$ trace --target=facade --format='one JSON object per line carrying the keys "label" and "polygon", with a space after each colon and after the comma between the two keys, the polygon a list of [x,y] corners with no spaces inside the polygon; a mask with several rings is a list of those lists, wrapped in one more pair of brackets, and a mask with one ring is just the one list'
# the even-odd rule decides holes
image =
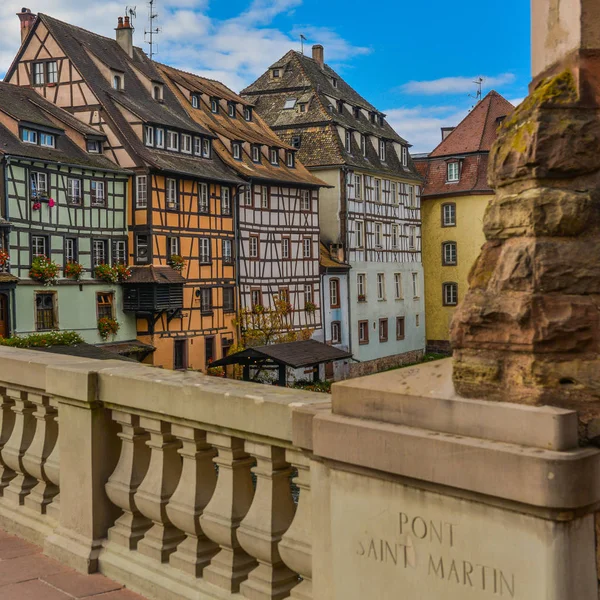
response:
{"label": "facade", "polygon": [[423,260],[425,271],[426,330],[428,351],[450,352],[449,327],[457,305],[468,289],[468,274],[484,243],[483,218],[486,207],[494,193],[487,183],[488,156],[499,124],[515,108],[499,94],[492,90],[456,128],[443,128],[441,142],[429,155],[414,158],[417,168],[424,178],[422,197],[423,223]]}
{"label": "facade", "polygon": [[292,309],[288,317],[293,330],[321,328],[319,258],[319,186],[324,185],[296,159],[297,150],[282,142],[255,111],[254,107],[221,83],[159,64],[159,69],[183,107],[194,121],[215,135],[214,152],[245,181],[237,190],[237,259],[240,308],[250,309],[257,305],[272,309],[275,298],[287,298]]}
{"label": "facade", "polygon": [[[188,116],[158,70],[141,49],[133,46],[132,30],[127,18],[119,20],[114,41],[42,14],[36,16],[24,10],[20,15],[24,42],[6,76],[7,82],[32,88],[48,100],[67,109],[83,122],[105,135],[103,154],[134,173],[128,220],[129,232],[128,254],[134,265],[132,278],[128,283],[125,307],[137,316],[137,338],[156,347],[153,357],[154,364],[162,367],[204,369],[210,361],[221,357],[234,342],[235,291],[236,275],[233,257],[236,189],[243,181],[213,153],[214,135]],[[171,267],[181,268],[181,275]]]}
{"label": "facade", "polygon": [[[326,246],[339,245],[352,269],[348,284],[349,348],[358,362],[351,364],[351,374],[363,374],[416,359],[425,349],[425,333],[421,244],[420,179],[408,152],[409,144],[386,123],[385,116],[358,94],[324,62],[322,46],[314,46],[312,59],[292,50],[241,93],[242,97],[255,104],[255,109],[285,142],[298,150],[298,157],[305,166],[331,187],[322,191],[320,197],[320,220],[321,240]],[[331,340],[325,330],[325,341]]]}
{"label": "facade", "polygon": [[[0,276],[0,333],[2,337],[60,330],[75,330],[88,343],[96,344],[106,341],[121,346],[126,353],[127,342],[136,341],[135,316],[123,312],[123,289],[120,284],[103,282],[95,278],[95,267],[104,264],[127,264],[127,192],[129,175],[96,149],[104,140],[104,135],[80,122],[67,112],[42,99],[33,91],[0,82],[0,160],[2,197],[0,230],[2,234],[0,244],[9,257]],[[29,276],[34,257],[44,256],[61,266],[57,281],[46,284]],[[105,339],[99,334],[98,323],[101,318],[117,319],[119,331]],[[84,269],[79,281],[67,276],[66,267],[78,263]]]}

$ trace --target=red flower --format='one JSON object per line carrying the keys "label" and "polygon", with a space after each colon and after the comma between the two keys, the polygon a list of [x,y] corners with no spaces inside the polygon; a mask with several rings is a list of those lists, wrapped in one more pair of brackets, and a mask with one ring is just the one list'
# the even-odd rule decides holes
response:
{"label": "red flower", "polygon": [[48,202],[48,206],[51,208],[55,206],[56,203],[55,202],[51,197]]}
{"label": "red flower", "polygon": [[33,210],[40,210],[41,208],[41,203],[39,202],[35,202],[32,207]]}

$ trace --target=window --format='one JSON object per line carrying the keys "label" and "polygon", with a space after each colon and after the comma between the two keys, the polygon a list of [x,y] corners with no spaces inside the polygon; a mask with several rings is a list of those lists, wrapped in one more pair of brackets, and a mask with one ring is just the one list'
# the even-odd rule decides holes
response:
{"label": "window", "polygon": [[351,150],[351,132],[347,130],[345,132],[345,147],[346,151],[350,152]]}
{"label": "window", "polygon": [[48,254],[48,238],[45,236],[40,236],[34,235],[31,237],[32,257],[47,256]]}
{"label": "window", "polygon": [[116,76],[113,76],[113,88],[116,90],[122,90],[122,77],[118,75],[114,75]]}
{"label": "window", "polygon": [[205,344],[204,342],[205,350],[205,362],[207,366],[214,360],[215,356],[215,342],[214,344],[215,338],[213,337],[205,337]]}
{"label": "window", "polygon": [[403,340],[405,337],[405,318],[403,317],[397,317],[396,320],[396,339],[399,340]]}
{"label": "window", "polygon": [[252,109],[253,108],[245,106],[247,107],[244,107],[244,117],[246,121],[252,121]]}
{"label": "window", "polygon": [[248,186],[245,188],[244,197],[244,202],[246,206],[252,206],[252,193],[251,188],[252,187]]}
{"label": "window", "polygon": [[366,157],[367,155],[366,139],[364,135],[362,133],[360,136],[360,141],[361,151],[363,156]]}
{"label": "window", "polygon": [[55,147],[55,136],[50,134],[44,133],[40,133],[39,137],[40,141],[40,145],[46,147]]}
{"label": "window", "polygon": [[412,225],[408,227],[408,242],[409,250],[416,250],[417,246],[417,241],[416,226]]}
{"label": "window", "polygon": [[142,234],[144,235],[136,235],[135,240],[135,258],[136,262],[140,263],[144,263],[148,262],[149,258],[149,254],[148,235]]}
{"label": "window", "polygon": [[113,242],[113,263],[118,264],[127,264],[127,242],[123,240],[118,240],[120,241]]}
{"label": "window", "polygon": [[204,183],[199,183],[198,190],[199,213],[209,213],[209,203],[208,184]]}
{"label": "window", "polygon": [[407,185],[408,189],[409,207],[412,208],[416,208],[415,193],[415,186],[411,185]]}
{"label": "window", "polygon": [[191,103],[193,108],[199,108],[199,99],[198,95],[194,94],[192,94],[191,99]]}
{"label": "window", "polygon": [[178,205],[177,180],[170,178],[166,178],[166,204],[167,208],[172,210],[177,209]]}
{"label": "window", "polygon": [[38,135],[36,131],[22,127],[21,132],[21,138],[24,142],[32,144],[37,144],[38,140]]}
{"label": "window", "polygon": [[299,103],[299,110],[301,113],[305,113],[307,109],[307,103],[305,102],[301,102],[303,103]]}
{"label": "window", "polygon": [[376,122],[376,113],[372,112],[370,114],[370,119],[371,123],[375,124]]}
{"label": "window", "polygon": [[251,292],[251,304],[252,308],[254,308],[258,306],[262,306],[262,292],[258,289],[252,289]]}
{"label": "window", "polygon": [[402,286],[402,277],[401,273],[394,273],[394,283],[395,295],[395,299],[398,300],[402,299],[403,295]]}
{"label": "window", "polygon": [[233,158],[237,160],[241,160],[241,144],[238,142],[232,142],[232,152]]}
{"label": "window", "polygon": [[380,179],[376,179],[374,180],[375,188],[375,202],[380,203],[381,203],[381,181]]}
{"label": "window", "polygon": [[391,200],[392,204],[396,206],[398,205],[397,186],[396,182],[391,182],[391,186],[390,190]]}
{"label": "window", "polygon": [[287,260],[291,259],[290,258],[290,238],[286,237],[283,237],[281,241],[282,245],[282,259]]}
{"label": "window", "polygon": [[310,238],[304,238],[303,241],[303,258],[311,258],[312,256],[312,239]]}
{"label": "window", "polygon": [[68,178],[67,182],[68,186],[67,194],[69,203],[75,205],[80,205],[82,200],[82,183],[80,179],[72,178]]}
{"label": "window", "polygon": [[102,152],[102,143],[98,140],[87,140],[87,152],[90,153],[94,153],[101,154]]}
{"label": "window", "polygon": [[419,295],[419,290],[418,273],[412,273],[412,277],[413,297],[418,299]]}
{"label": "window", "polygon": [[286,163],[289,168],[294,168],[295,166],[295,156],[293,152],[288,151],[287,153],[286,151]]}
{"label": "window", "polygon": [[273,69],[272,72],[272,77],[275,78],[279,78],[280,76],[280,69]]}
{"label": "window", "polygon": [[100,265],[108,263],[108,245],[106,240],[93,240],[92,245],[92,264],[94,268]]}
{"label": "window", "polygon": [[222,239],[222,252],[223,262],[227,264],[232,264],[233,262],[232,245],[232,241],[229,239]]}
{"label": "window", "polygon": [[58,70],[56,61],[49,61],[47,64],[47,81],[50,85],[58,82]]}
{"label": "window", "polygon": [[456,206],[454,203],[442,204],[442,227],[456,226]]}
{"label": "window", "polygon": [[286,110],[288,109],[292,109],[296,106],[297,100],[296,98],[289,98],[285,100],[284,107],[282,107]]}
{"label": "window", "polygon": [[254,145],[252,147],[252,158],[253,162],[258,163],[262,162],[261,161],[261,155],[260,146]]}
{"label": "window", "polygon": [[167,130],[167,150],[178,151],[179,149],[179,134],[173,131]]}
{"label": "window", "polygon": [[155,133],[155,146],[158,148],[164,148],[164,129],[160,128],[156,128]]}
{"label": "window", "polygon": [[182,134],[182,147],[181,149],[183,153],[191,154],[192,152],[192,136],[188,134]]}
{"label": "window", "polygon": [[333,87],[336,88],[338,87],[338,82],[337,78],[332,78],[331,81]]}
{"label": "window", "polygon": [[415,316],[415,323],[417,327],[419,327],[420,321],[420,316],[421,315],[417,314]]}
{"label": "window", "polygon": [[206,287],[202,287],[204,288],[200,288],[200,309],[202,314],[211,313],[212,311],[212,288]]}
{"label": "window", "polygon": [[358,174],[355,174],[354,177],[355,199],[360,201],[362,198],[362,176]]}
{"label": "window", "polygon": [[223,312],[235,312],[235,303],[234,288],[229,286],[223,288]]}
{"label": "window", "polygon": [[173,370],[183,370],[187,369],[187,339],[176,339],[173,343]]}
{"label": "window", "polygon": [[146,126],[145,129],[145,144],[148,146],[153,146],[154,144],[154,128],[151,126]]}
{"label": "window", "polygon": [[46,196],[48,192],[48,176],[46,173],[36,172],[32,172],[30,175],[30,195],[32,199]]}
{"label": "window", "polygon": [[221,213],[224,215],[231,215],[231,191],[229,187],[225,187],[221,186]]}
{"label": "window", "polygon": [[136,178],[136,208],[147,208],[147,175],[137,175]]}
{"label": "window", "polygon": [[57,327],[55,307],[55,303],[56,293],[35,293],[36,319],[36,330],[39,331],[51,330]]}
{"label": "window", "polygon": [[77,262],[78,255],[77,248],[77,238],[65,238],[65,263],[70,264],[68,263],[73,263]]}
{"label": "window", "polygon": [[278,298],[281,301],[287,303],[285,304],[290,304],[290,296],[289,289],[284,287],[279,289]]}
{"label": "window", "polygon": [[358,301],[361,302],[366,301],[366,274],[360,272],[357,276],[357,293]]}
{"label": "window", "polygon": [[385,300],[385,277],[384,273],[377,273],[377,296],[378,300],[382,301]]}
{"label": "window", "polygon": [[369,344],[369,323],[366,319],[358,322],[359,334],[359,345]]}
{"label": "window", "polygon": [[211,253],[210,238],[201,237],[199,241],[200,250],[199,255],[199,259],[201,264],[210,264],[211,260]]}
{"label": "window", "polygon": [[228,113],[229,117],[235,118],[236,114],[236,104],[233,102],[228,102]]}
{"label": "window", "polygon": [[167,245],[168,257],[176,256],[180,256],[180,246],[178,237],[167,237]]}
{"label": "window", "polygon": [[379,319],[379,341],[382,342],[387,342],[388,340],[388,319],[386,318],[381,318],[383,319]]}
{"label": "window", "polygon": [[105,181],[91,181],[91,206],[105,206]]}
{"label": "window", "polygon": [[459,164],[456,160],[447,164],[447,182],[455,182],[459,181]]}
{"label": "window", "polygon": [[45,85],[45,71],[44,67],[45,67],[44,63],[39,62],[37,63],[33,63],[33,85]]}
{"label": "window", "polygon": [[97,314],[97,319],[106,318],[113,318],[113,307],[114,299],[112,293],[106,293],[102,292],[96,294]]}
{"label": "window", "polygon": [[337,344],[341,343],[341,325],[340,321],[332,321],[331,326],[331,344]]}
{"label": "window", "polygon": [[400,245],[399,226],[396,224],[392,224],[392,248],[397,249],[398,249]]}
{"label": "window", "polygon": [[329,282],[330,307],[331,308],[340,308],[340,283],[338,278],[332,278]]}
{"label": "window", "polygon": [[407,166],[408,160],[408,150],[406,146],[402,146],[401,154],[402,158],[402,164],[403,166]]}
{"label": "window", "polygon": [[457,265],[457,246],[456,242],[444,242],[442,245],[442,266]]}
{"label": "window", "polygon": [[458,304],[458,283],[443,283],[443,306],[453,306]]}
{"label": "window", "polygon": [[210,139],[204,138],[202,144],[202,156],[205,158],[210,158],[211,154],[211,143]]}
{"label": "window", "polygon": [[383,246],[383,236],[382,229],[383,231],[383,226],[381,222],[375,222],[374,226],[375,230],[375,247],[378,248],[382,248]]}
{"label": "window", "polygon": [[270,200],[269,187],[267,186],[261,186],[260,193],[261,200],[261,204],[260,205],[262,209],[268,209],[269,207],[269,198]]}
{"label": "window", "polygon": [[257,259],[259,256],[259,239],[257,235],[251,235],[249,238],[249,258]]}
{"label": "window", "polygon": [[308,303],[312,303],[314,302],[313,295],[313,288],[312,284],[305,284],[304,287],[304,296],[305,304]]}
{"label": "window", "polygon": [[278,165],[279,159],[278,155],[278,151],[275,147],[270,150],[270,160],[271,164],[276,165]]}
{"label": "window", "polygon": [[214,98],[211,98],[211,112],[216,114],[219,110],[219,104],[218,99]]}
{"label": "window", "polygon": [[386,162],[386,145],[384,140],[379,140],[379,157],[382,162]]}
{"label": "window", "polygon": [[301,136],[293,136],[291,140],[291,144],[293,148],[298,149],[301,147]]}
{"label": "window", "polygon": [[364,248],[364,221],[360,220],[355,221],[356,227],[356,248]]}
{"label": "window", "polygon": [[202,139],[199,137],[194,137],[194,153],[197,157],[202,155]]}
{"label": "window", "polygon": [[379,121],[379,125],[382,126],[384,125],[384,116],[380,114],[378,117]]}
{"label": "window", "polygon": [[305,211],[310,211],[311,209],[311,195],[309,190],[301,190],[300,210]]}

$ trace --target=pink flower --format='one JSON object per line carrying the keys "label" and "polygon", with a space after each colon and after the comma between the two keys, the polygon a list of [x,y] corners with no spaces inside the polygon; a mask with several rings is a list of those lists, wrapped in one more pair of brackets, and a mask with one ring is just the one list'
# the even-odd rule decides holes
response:
{"label": "pink flower", "polygon": [[51,197],[48,202],[48,206],[51,208],[55,206],[55,202]]}
{"label": "pink flower", "polygon": [[35,202],[33,205],[32,209],[35,210],[40,210],[41,206],[41,203],[39,202]]}

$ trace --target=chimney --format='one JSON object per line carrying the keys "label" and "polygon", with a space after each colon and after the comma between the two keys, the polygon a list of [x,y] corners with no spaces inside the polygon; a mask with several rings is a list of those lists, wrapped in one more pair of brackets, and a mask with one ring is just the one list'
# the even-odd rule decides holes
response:
{"label": "chimney", "polygon": [[442,127],[441,129],[442,137],[442,141],[444,141],[450,134],[455,128],[456,127]]}
{"label": "chimney", "polygon": [[133,29],[131,26],[129,16],[128,16],[118,18],[118,25],[116,29],[116,40],[122,49],[127,53],[130,58],[133,58]]}
{"label": "chimney", "polygon": [[322,69],[324,66],[324,49],[322,45],[318,44],[312,46],[312,57],[319,65]]}
{"label": "chimney", "polygon": [[20,20],[21,40],[22,44],[33,26],[37,19],[37,15],[31,12],[30,8],[23,7],[20,13],[16,13]]}

